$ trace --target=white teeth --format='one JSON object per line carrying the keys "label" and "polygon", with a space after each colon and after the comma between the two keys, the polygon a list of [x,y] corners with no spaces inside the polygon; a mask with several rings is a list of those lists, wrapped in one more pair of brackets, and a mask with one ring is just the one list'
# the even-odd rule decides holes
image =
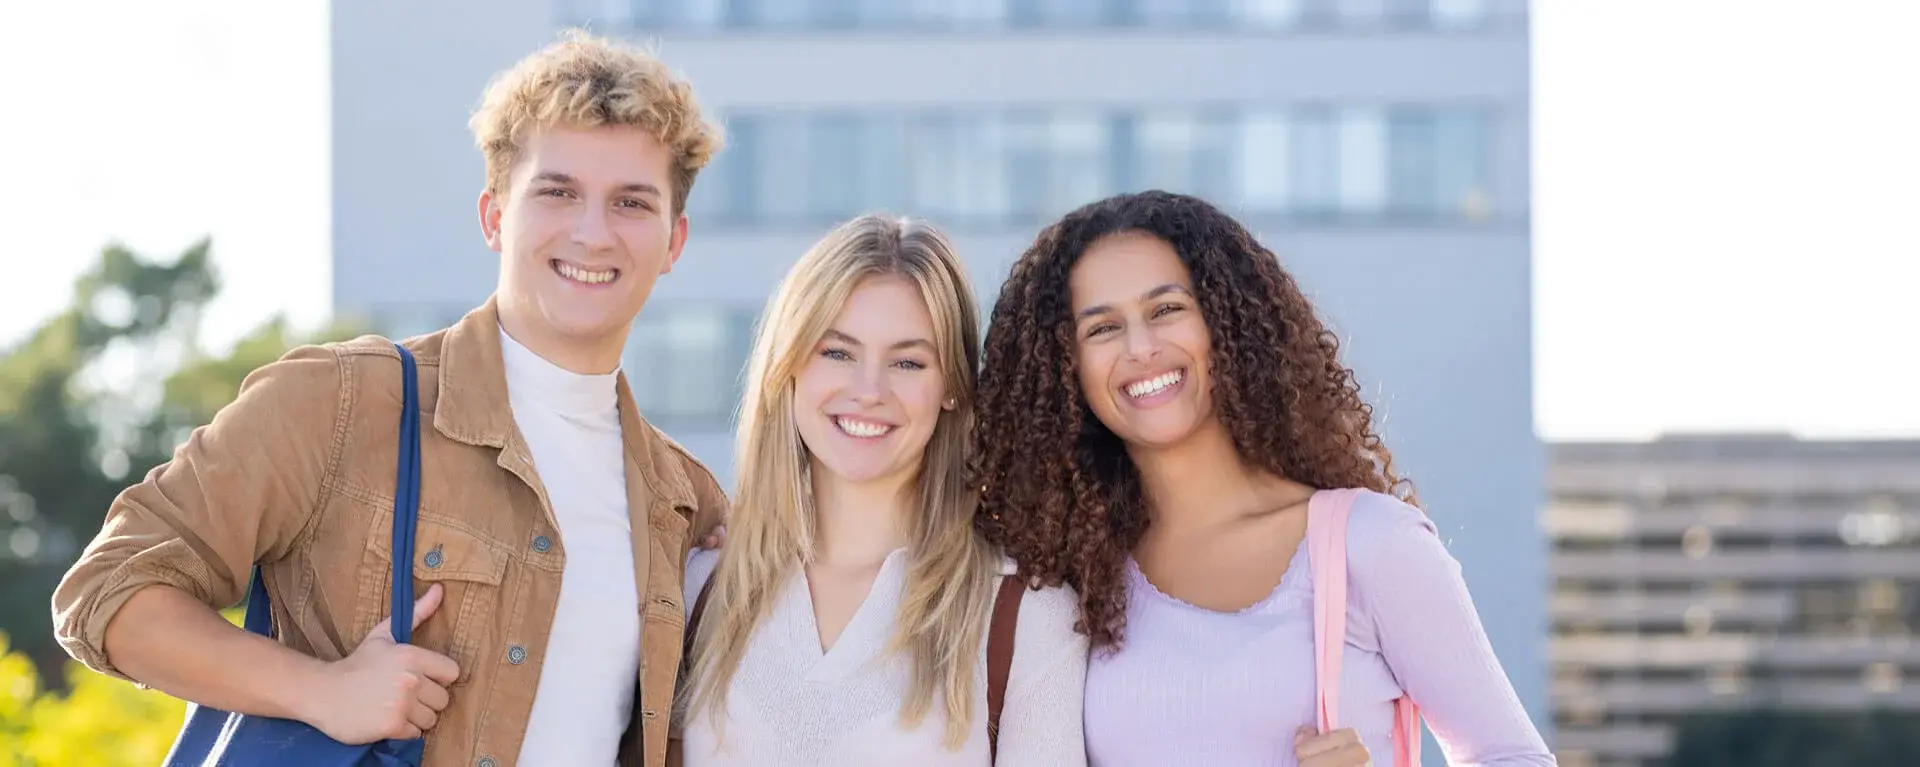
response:
{"label": "white teeth", "polygon": [[1180,381],[1182,377],[1182,371],[1176,370],[1149,379],[1131,384],[1124,389],[1130,397],[1141,398],[1155,394]]}
{"label": "white teeth", "polygon": [[889,432],[893,427],[882,424],[844,417],[838,417],[833,419],[841,429],[852,436],[868,438],[881,436]]}
{"label": "white teeth", "polygon": [[564,262],[556,262],[558,272],[568,279],[589,284],[602,284],[612,281],[617,274],[617,270],[595,271],[588,271]]}

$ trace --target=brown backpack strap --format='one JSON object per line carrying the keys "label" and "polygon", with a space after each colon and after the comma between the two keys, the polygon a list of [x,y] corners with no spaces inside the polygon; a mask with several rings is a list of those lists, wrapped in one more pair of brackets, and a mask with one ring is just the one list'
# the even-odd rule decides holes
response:
{"label": "brown backpack strap", "polygon": [[990,759],[997,759],[997,741],[1000,717],[1009,676],[1020,603],[1026,591],[1024,578],[1017,574],[1009,574],[1002,579],[990,620],[987,650],[988,675],[987,702],[988,707],[987,732],[989,737]]}
{"label": "brown backpack strap", "polygon": [[710,575],[700,590],[687,621],[684,634],[683,663],[690,661],[700,620],[703,615],[713,583],[714,577]]}

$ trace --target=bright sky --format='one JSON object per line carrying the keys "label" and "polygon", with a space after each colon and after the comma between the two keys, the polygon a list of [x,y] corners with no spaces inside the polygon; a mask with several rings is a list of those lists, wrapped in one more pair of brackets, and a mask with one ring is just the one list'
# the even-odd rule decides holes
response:
{"label": "bright sky", "polygon": [[[1709,0],[1535,0],[1536,417],[1547,439],[1641,437],[1672,429],[1786,429],[1810,436],[1920,436],[1920,300],[1920,229],[1907,222],[1920,202],[1920,104],[1909,94],[1920,65],[1920,2],[1832,0],[1818,4]],[[209,328],[225,341],[280,310],[309,325],[325,317],[328,295],[325,3],[318,0],[152,2],[95,0],[78,4],[30,2],[0,5],[0,87],[13,111],[34,119],[0,121],[11,182],[0,186],[0,223],[9,245],[0,256],[0,344],[11,343],[64,302],[70,281],[111,238],[149,253],[170,253],[209,233],[228,284]]]}
{"label": "bright sky", "polygon": [[209,234],[225,285],[206,327],[223,346],[281,310],[306,327],[324,320],[330,299],[328,255],[327,4],[324,0],[192,0],[158,3],[135,0],[90,0],[84,3],[25,2],[0,4],[0,93],[6,93],[8,119],[0,120],[0,145],[11,148],[0,194],[0,226],[8,243],[0,255],[0,345],[10,345],[69,300],[71,283],[109,241],[119,240],[146,256],[171,256]]}

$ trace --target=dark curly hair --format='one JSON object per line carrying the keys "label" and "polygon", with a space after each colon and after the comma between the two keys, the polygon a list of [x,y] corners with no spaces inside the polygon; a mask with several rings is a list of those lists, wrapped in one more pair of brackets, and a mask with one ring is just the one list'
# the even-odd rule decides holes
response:
{"label": "dark curly hair", "polygon": [[1078,593],[1082,608],[1078,627],[1096,649],[1119,646],[1128,602],[1124,565],[1150,524],[1140,479],[1121,442],[1088,408],[1077,377],[1068,275],[1082,254],[1098,239],[1123,232],[1147,233],[1170,244],[1192,276],[1198,305],[1212,336],[1211,364],[1214,406],[1238,450],[1252,465],[1315,488],[1359,487],[1389,493],[1416,504],[1410,483],[1397,477],[1352,371],[1339,361],[1338,344],[1277,258],[1232,217],[1204,200],[1158,190],[1111,197],[1082,207],[1045,229],[1015,263],[1001,290],[985,340],[976,424],[969,457],[969,481],[983,490],[977,528],[1019,563],[1023,572],[1047,585],[1070,584]]}

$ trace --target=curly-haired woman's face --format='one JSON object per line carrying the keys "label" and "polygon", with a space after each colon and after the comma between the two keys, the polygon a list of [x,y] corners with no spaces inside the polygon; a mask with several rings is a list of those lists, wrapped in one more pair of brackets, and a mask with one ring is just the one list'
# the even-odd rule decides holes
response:
{"label": "curly-haired woman's face", "polygon": [[796,426],[814,460],[814,468],[853,482],[899,479],[918,467],[943,407],[946,380],[933,344],[933,321],[916,285],[905,277],[887,276],[863,280],[840,311],[796,378],[794,401]]}
{"label": "curly-haired woman's face", "polygon": [[1126,233],[1099,239],[1080,257],[1069,277],[1076,336],[1075,350],[1083,396],[1096,416],[1114,433],[1130,444],[1145,446],[1176,445],[1213,422],[1208,360],[1211,347],[1210,333],[1193,293],[1192,277],[1169,243],[1147,234]]}

